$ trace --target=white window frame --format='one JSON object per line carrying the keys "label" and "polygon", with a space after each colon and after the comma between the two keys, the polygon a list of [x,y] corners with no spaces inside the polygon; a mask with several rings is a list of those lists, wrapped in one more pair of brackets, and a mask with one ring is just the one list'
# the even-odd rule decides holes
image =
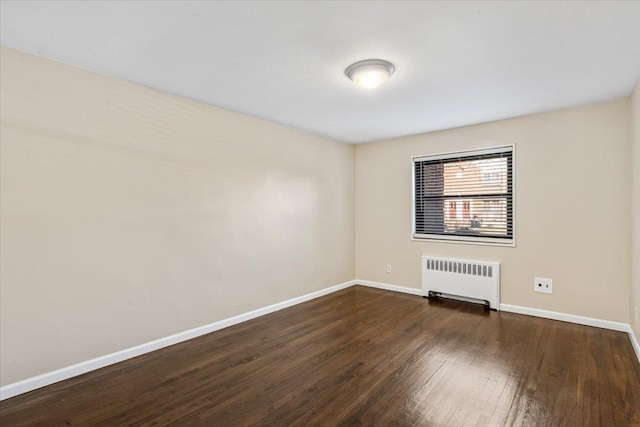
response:
{"label": "white window frame", "polygon": [[[411,212],[412,217],[411,228],[411,240],[415,241],[424,242],[456,243],[461,244],[481,245],[507,247],[516,247],[516,143],[492,147],[438,153],[430,155],[419,155],[411,157],[411,179],[412,183],[411,190],[412,194],[411,199]],[[472,236],[445,236],[437,234],[419,234],[415,233],[416,225],[416,212],[415,205],[416,201],[415,192],[415,163],[424,160],[432,160],[445,159],[467,155],[470,156],[484,154],[489,154],[503,152],[510,148],[512,155],[512,238],[506,239],[490,237]]]}

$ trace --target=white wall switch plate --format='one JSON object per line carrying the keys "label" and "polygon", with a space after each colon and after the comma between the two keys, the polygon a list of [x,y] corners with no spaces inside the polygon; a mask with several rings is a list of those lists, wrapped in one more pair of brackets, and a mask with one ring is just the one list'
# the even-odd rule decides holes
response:
{"label": "white wall switch plate", "polygon": [[552,294],[553,290],[553,283],[552,279],[547,278],[535,277],[534,282],[534,291],[539,292],[550,294]]}

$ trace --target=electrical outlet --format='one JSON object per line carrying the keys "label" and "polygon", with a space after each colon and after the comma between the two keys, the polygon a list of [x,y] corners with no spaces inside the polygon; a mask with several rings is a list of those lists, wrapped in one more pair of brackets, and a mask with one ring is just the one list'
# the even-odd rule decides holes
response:
{"label": "electrical outlet", "polygon": [[638,307],[635,307],[635,323],[638,324]]}
{"label": "electrical outlet", "polygon": [[552,279],[547,278],[535,277],[534,284],[534,291],[543,293],[552,294],[553,290],[553,283]]}
{"label": "electrical outlet", "polygon": [[386,270],[387,273],[391,273],[392,271],[392,267],[391,265],[387,265]]}

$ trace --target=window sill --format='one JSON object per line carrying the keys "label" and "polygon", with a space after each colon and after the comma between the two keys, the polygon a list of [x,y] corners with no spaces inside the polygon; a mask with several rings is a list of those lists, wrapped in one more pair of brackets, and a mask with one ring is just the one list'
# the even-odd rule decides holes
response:
{"label": "window sill", "polygon": [[505,242],[492,241],[488,240],[469,240],[464,237],[456,238],[419,237],[412,235],[410,240],[418,242],[439,243],[460,244],[475,245],[492,246],[512,248],[516,247],[515,239],[509,240]]}

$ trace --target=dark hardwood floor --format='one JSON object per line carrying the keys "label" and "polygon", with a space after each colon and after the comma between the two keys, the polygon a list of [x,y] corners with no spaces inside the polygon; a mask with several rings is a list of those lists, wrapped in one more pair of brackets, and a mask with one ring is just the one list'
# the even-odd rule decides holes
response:
{"label": "dark hardwood floor", "polygon": [[478,306],[459,302],[435,300],[356,286],[309,302],[16,397],[0,402],[0,425],[86,426],[165,425],[242,426],[320,425],[533,426],[640,426],[640,366],[625,333],[507,313],[489,312]]}

